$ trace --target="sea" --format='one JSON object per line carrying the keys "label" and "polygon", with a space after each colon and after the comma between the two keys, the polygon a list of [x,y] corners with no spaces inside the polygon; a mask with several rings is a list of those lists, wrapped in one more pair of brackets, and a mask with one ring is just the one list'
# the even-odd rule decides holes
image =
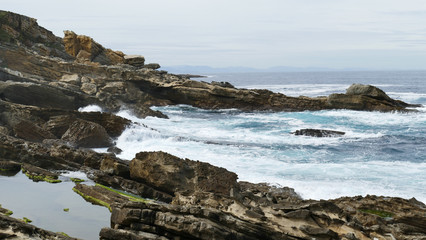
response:
{"label": "sea", "polygon": [[[117,156],[130,161],[139,151],[164,151],[182,158],[207,162],[216,166],[223,167],[238,174],[239,181],[247,181],[257,183],[263,182],[276,186],[287,186],[293,188],[304,199],[330,199],[346,196],[380,195],[407,198],[413,198],[426,203],[426,107],[421,107],[411,112],[391,112],[387,113],[345,110],[334,110],[291,112],[244,112],[236,109],[206,110],[186,105],[178,105],[152,108],[166,114],[170,119],[150,117],[140,120],[124,109],[119,115],[130,119],[136,123],[130,127],[116,140],[117,146],[124,152]],[[239,88],[256,89],[265,89],[291,96],[326,96],[332,93],[344,93],[351,84],[356,83],[375,85],[385,91],[390,97],[412,103],[426,105],[426,71],[385,71],[357,72],[304,72],[282,73],[239,73],[207,74],[208,78],[198,78],[197,81],[226,81]],[[324,129],[342,131],[347,133],[340,137],[319,138],[304,136],[296,136],[290,133],[303,128]]]}
{"label": "sea", "polygon": [[[426,106],[411,112],[366,112],[346,110],[334,110],[291,112],[243,112],[236,109],[205,110],[186,105],[152,107],[168,115],[169,119],[150,117],[140,120],[124,109],[117,114],[134,122],[114,141],[123,151],[118,157],[131,161],[139,151],[164,151],[182,158],[207,162],[237,173],[240,181],[292,187],[304,199],[330,199],[346,196],[366,195],[370,194],[406,198],[413,198],[426,203]],[[32,182],[21,172],[12,176],[0,175],[0,202],[4,208],[12,209],[14,218],[26,217],[33,220],[32,224],[56,232],[63,232],[82,239],[98,239],[99,230],[110,225],[110,212],[106,208],[90,204],[72,190],[74,184],[70,177],[78,177],[86,180],[85,184],[94,185],[83,172],[61,173],[62,183],[52,184],[41,182]],[[266,89],[292,96],[324,96],[334,93],[343,93],[353,83],[371,84],[382,89],[390,96],[407,102],[426,105],[426,71],[382,72],[312,72],[290,73],[236,73],[206,74],[207,78],[193,79],[199,81],[227,81],[239,88],[256,89]],[[347,133],[341,137],[323,138],[296,136],[290,133],[302,128],[315,128],[342,131]],[[103,111],[99,106],[86,106],[80,111]],[[105,153],[107,149],[94,149]]]}

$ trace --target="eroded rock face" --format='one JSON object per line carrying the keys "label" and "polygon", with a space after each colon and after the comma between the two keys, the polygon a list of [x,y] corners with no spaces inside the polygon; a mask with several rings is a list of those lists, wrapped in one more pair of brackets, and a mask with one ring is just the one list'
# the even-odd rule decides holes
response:
{"label": "eroded rock face", "polygon": [[215,167],[210,164],[186,159],[180,159],[167,153],[161,152],[139,152],[130,164],[130,174],[131,178],[146,183],[170,194],[187,191],[192,192],[198,191],[207,192],[211,192],[217,194],[230,195],[231,190],[236,187],[237,175],[222,168]]}
{"label": "eroded rock face", "polygon": [[122,52],[114,51],[105,48],[91,38],[87,36],[82,35],[78,35],[71,31],[64,31],[64,36],[63,40],[66,52],[72,56],[76,57],[77,61],[82,63],[89,62],[96,62],[105,65],[112,65],[122,63],[124,63],[124,55]]}

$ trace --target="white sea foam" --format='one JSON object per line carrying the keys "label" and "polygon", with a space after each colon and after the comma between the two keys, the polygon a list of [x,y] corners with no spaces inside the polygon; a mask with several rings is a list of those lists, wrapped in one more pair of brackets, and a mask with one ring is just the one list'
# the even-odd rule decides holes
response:
{"label": "white sea foam", "polygon": [[87,105],[89,106],[82,107],[78,109],[78,111],[83,112],[103,112],[102,108],[100,106],[96,105]]}

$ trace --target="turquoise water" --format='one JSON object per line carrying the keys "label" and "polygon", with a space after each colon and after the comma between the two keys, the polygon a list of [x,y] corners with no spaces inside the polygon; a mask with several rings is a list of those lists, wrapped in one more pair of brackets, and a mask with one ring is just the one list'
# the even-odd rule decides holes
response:
{"label": "turquoise water", "polygon": [[[154,108],[168,115],[170,119],[149,118],[145,119],[136,119],[124,111],[119,114],[147,126],[135,125],[125,131],[117,141],[117,146],[125,151],[119,156],[125,159],[132,159],[137,152],[162,150],[183,158],[203,161],[226,168],[237,173],[241,181],[261,182],[292,187],[304,198],[325,199],[347,196],[373,194],[409,198],[414,197],[426,203],[426,107],[415,113],[395,113],[361,112],[345,110],[287,113],[270,113],[264,112],[246,113],[231,109],[215,111],[204,110],[182,105]],[[335,92],[342,92],[353,83],[367,83],[381,87],[392,97],[412,103],[426,104],[426,90],[424,84],[418,85],[426,81],[426,72],[351,72],[347,73],[307,73],[229,74],[212,76],[202,81],[229,81],[238,87],[251,88],[263,88],[293,96],[320,96]],[[289,133],[301,128],[317,128],[344,131],[346,135],[336,138],[319,138],[296,136]]]}

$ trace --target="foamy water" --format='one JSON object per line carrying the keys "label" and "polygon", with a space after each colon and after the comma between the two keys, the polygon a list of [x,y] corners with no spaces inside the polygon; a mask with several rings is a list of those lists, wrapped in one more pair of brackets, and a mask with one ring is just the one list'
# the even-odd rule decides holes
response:
{"label": "foamy water", "polygon": [[[161,119],[150,117],[143,119],[137,119],[124,110],[118,114],[137,123],[129,127],[117,140],[117,146],[123,150],[119,157],[130,160],[140,151],[164,151],[182,158],[204,161],[237,173],[240,180],[255,182],[266,182],[272,184],[293,187],[303,198],[321,199],[370,194],[413,198],[426,202],[426,107],[419,108],[420,112],[402,113],[387,113],[340,110],[286,113],[268,113],[264,112],[246,113],[233,109],[212,111],[195,108],[190,106],[181,105],[153,108],[167,114],[170,119]],[[233,84],[247,88],[261,88],[296,96],[314,96],[327,95],[333,92],[343,92],[350,84],[332,83],[323,84],[278,84],[254,85]],[[389,90],[391,96],[411,103],[426,103],[425,92],[412,92],[415,87],[401,87],[400,83],[382,83],[376,85]],[[320,128],[347,132],[344,136],[333,138],[317,138],[294,135],[290,133],[303,128]]]}

